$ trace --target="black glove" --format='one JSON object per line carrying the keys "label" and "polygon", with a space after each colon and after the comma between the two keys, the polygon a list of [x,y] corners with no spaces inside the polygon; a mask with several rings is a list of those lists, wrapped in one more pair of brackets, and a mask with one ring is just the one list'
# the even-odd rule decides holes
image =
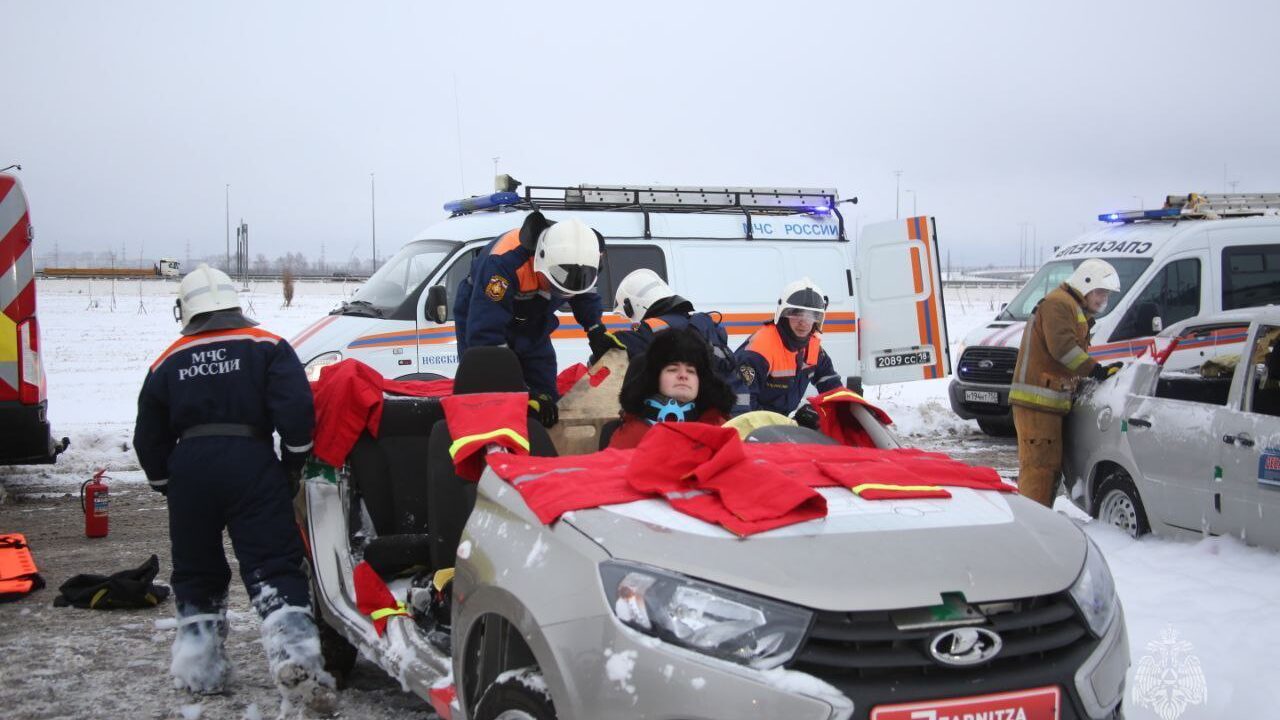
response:
{"label": "black glove", "polygon": [[1100,382],[1109,378],[1118,372],[1123,366],[1123,362],[1115,362],[1106,365],[1100,364],[1096,365],[1090,373],[1089,377],[1096,381]]}
{"label": "black glove", "polygon": [[540,422],[544,428],[552,428],[558,421],[558,411],[555,398],[546,393],[531,393],[528,403],[529,407],[529,414]]}
{"label": "black glove", "polygon": [[793,418],[799,426],[818,431],[820,422],[820,415],[812,405],[805,403],[798,408],[793,414]]}
{"label": "black glove", "polygon": [[608,351],[616,349],[626,351],[626,347],[620,339],[606,329],[601,322],[589,328],[587,334],[592,356],[589,363],[593,364]]}

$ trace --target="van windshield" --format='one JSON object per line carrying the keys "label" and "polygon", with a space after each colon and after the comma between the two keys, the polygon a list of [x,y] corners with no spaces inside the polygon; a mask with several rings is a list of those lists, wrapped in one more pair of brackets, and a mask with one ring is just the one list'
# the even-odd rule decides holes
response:
{"label": "van windshield", "polygon": [[[1050,261],[1043,265],[1022,288],[1004,310],[997,316],[996,320],[1026,321],[1039,302],[1048,292],[1062,284],[1086,257],[1075,259],[1067,259]],[[1150,264],[1152,260],[1145,258],[1109,258],[1105,260],[1115,268],[1120,280],[1120,292],[1112,294],[1106,308],[1096,317],[1104,317],[1116,307],[1131,288],[1135,281]]]}
{"label": "van windshield", "polygon": [[388,260],[354,293],[352,300],[343,307],[344,314],[367,314],[382,317],[395,311],[441,263],[452,252],[463,243],[439,240],[422,240],[409,243]]}

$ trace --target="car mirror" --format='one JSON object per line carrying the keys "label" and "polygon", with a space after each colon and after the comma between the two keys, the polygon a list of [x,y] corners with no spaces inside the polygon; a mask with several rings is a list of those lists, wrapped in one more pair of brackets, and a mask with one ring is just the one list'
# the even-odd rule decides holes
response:
{"label": "car mirror", "polygon": [[447,288],[443,285],[437,285],[429,288],[426,299],[424,311],[426,318],[430,321],[438,324],[442,324],[446,322],[448,317],[447,298]]}
{"label": "car mirror", "polygon": [[1163,322],[1161,317],[1157,316],[1151,319],[1151,331],[1154,333],[1160,333],[1163,329]]}

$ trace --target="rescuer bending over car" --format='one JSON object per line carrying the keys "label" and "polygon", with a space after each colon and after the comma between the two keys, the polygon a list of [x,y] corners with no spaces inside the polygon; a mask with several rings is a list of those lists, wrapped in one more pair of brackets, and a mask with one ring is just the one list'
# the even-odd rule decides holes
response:
{"label": "rescuer bending over car", "polygon": [[[302,569],[303,548],[292,505],[289,474],[298,474],[312,444],[314,418],[312,394],[301,365],[289,342],[264,330],[242,314],[235,288],[227,274],[202,264],[181,281],[175,315],[183,325],[181,338],[164,351],[151,367],[139,396],[134,442],[138,458],[151,486],[167,496],[173,564],[172,583],[177,605],[177,629],[170,670],[177,688],[203,694],[223,692],[229,667],[222,645],[227,632],[226,596],[230,575],[223,548],[223,529],[229,533],[248,594],[262,619],[262,637],[273,679],[284,697],[285,710],[297,703],[319,713],[332,712],[337,704],[333,679],[322,667],[317,629],[312,619],[308,581]],[[272,431],[282,435],[283,464],[273,449]]]}
{"label": "rescuer bending over car", "polygon": [[829,355],[821,348],[821,329],[828,302],[827,298],[811,280],[804,278],[787,286],[778,301],[773,322],[767,322],[736,350],[735,356],[738,366],[736,414],[758,410],[766,410],[785,415],[795,414],[795,420],[803,426],[818,429],[818,413],[808,404],[799,407],[811,383],[821,393],[842,386]]}
{"label": "rescuer bending over car", "polygon": [[697,333],[708,346],[711,353],[710,369],[726,384],[732,385],[736,376],[736,364],[728,344],[728,336],[718,319],[710,314],[696,311],[692,303],[678,294],[652,269],[640,268],[630,273],[619,282],[616,294],[616,312],[628,318],[633,328],[615,334],[625,347],[632,364],[628,366],[628,380],[639,367],[638,358],[642,357],[656,337],[665,330],[690,328]]}
{"label": "rescuer bending over car", "polygon": [[1025,329],[1009,395],[1017,434],[1020,466],[1018,484],[1020,494],[1048,507],[1052,506],[1062,464],[1062,423],[1072,406],[1072,395],[1081,378],[1105,379],[1120,369],[1121,363],[1102,365],[1088,356],[1089,336],[1096,315],[1105,309],[1111,293],[1120,291],[1119,277],[1113,266],[1101,259],[1087,259],[1081,263],[1062,285],[1048,293],[1032,312]]}
{"label": "rescuer bending over car", "polygon": [[554,224],[536,211],[527,216],[521,228],[508,231],[484,247],[473,261],[468,277],[460,284],[454,306],[455,326],[459,358],[472,346],[507,346],[518,356],[530,395],[530,412],[548,429],[558,421],[556,381],[558,363],[550,335],[560,326],[555,312],[567,302],[580,326],[586,330],[593,355],[601,355],[609,349],[626,349],[602,324],[602,302],[595,290],[601,256],[605,248],[603,236],[575,218]]}

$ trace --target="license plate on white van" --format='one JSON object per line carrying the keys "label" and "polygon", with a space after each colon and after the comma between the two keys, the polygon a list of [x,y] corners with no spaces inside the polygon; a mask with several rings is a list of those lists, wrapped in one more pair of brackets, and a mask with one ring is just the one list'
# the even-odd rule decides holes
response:
{"label": "license plate on white van", "polygon": [[993,391],[978,391],[966,390],[964,393],[964,398],[966,402],[971,402],[989,404],[998,404],[998,393]]}
{"label": "license plate on white van", "polygon": [[934,364],[931,349],[921,349],[900,352],[892,352],[883,355],[879,355],[874,358],[876,368],[889,368],[905,366],[926,365]]}

